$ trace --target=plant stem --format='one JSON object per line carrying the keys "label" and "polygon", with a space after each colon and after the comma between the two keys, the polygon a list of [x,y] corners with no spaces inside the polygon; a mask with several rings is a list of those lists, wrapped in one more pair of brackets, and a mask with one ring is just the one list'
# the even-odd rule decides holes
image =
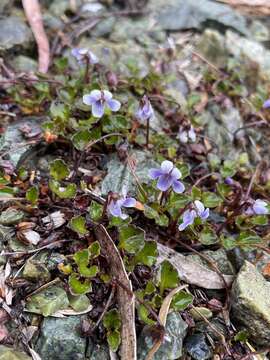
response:
{"label": "plant stem", "polygon": [[147,148],[149,147],[149,143],[150,127],[150,120],[148,117],[147,121],[146,130],[146,146]]}

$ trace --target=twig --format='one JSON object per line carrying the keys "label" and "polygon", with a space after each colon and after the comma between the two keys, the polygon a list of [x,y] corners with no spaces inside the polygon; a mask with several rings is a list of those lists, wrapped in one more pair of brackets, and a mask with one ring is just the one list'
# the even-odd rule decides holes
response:
{"label": "twig", "polygon": [[94,331],[99,325],[108,309],[111,304],[113,298],[115,293],[115,288],[113,285],[111,292],[104,308],[99,318],[96,323],[90,331],[92,334]]}
{"label": "twig", "polygon": [[90,148],[95,144],[101,141],[102,141],[107,138],[114,136],[118,136],[125,137],[123,134],[119,133],[109,133],[111,134],[107,134],[91,142],[86,146],[85,151],[89,150],[89,148]]}
{"label": "twig", "polygon": [[38,68],[40,72],[45,73],[48,71],[49,64],[50,58],[50,53],[49,42],[43,26],[43,23],[41,11],[38,0],[22,0],[22,2],[27,19],[30,25],[37,43],[38,49]]}
{"label": "twig", "polygon": [[253,174],[249,183],[249,185],[247,191],[245,195],[244,200],[247,200],[249,197],[253,184],[256,178],[257,174],[260,164],[258,164]]}
{"label": "twig", "polygon": [[240,358],[239,360],[251,360],[254,355],[258,355],[263,353],[267,353],[270,352],[270,348],[269,347],[267,348],[253,352],[250,353]]}

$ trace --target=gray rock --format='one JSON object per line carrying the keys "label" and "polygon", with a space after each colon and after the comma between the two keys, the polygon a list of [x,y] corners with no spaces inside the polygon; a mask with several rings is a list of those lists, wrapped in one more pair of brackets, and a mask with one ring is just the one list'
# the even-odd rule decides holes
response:
{"label": "gray rock", "polygon": [[259,272],[254,265],[246,261],[237,276],[232,288],[232,303],[233,315],[236,320],[248,330],[248,332],[257,345],[268,346],[270,341],[270,285]]}
{"label": "gray rock", "polygon": [[92,346],[90,350],[88,350],[89,352],[88,359],[91,360],[109,360],[111,359],[108,346],[104,345],[99,345],[95,344],[97,345]]}
{"label": "gray rock", "polygon": [[226,47],[231,54],[236,58],[243,61],[246,60],[257,63],[259,67],[259,74],[262,79],[270,80],[270,50],[265,49],[263,45],[255,41],[242,37],[236,33],[229,30],[226,33]]}
{"label": "gray rock", "polygon": [[11,64],[15,71],[18,72],[32,72],[37,71],[38,66],[36,61],[33,59],[29,57],[23,55],[19,55],[17,56],[11,60]]}
{"label": "gray rock", "polygon": [[[208,256],[211,260],[213,260],[216,265],[223,274],[230,275],[234,275],[235,271],[232,264],[229,260],[225,250],[223,249],[219,249],[215,251],[208,250],[204,251],[203,250],[203,254]],[[192,260],[205,266],[209,267],[209,263],[198,255],[193,254],[188,256],[188,258],[192,259]]]}
{"label": "gray rock", "polygon": [[72,316],[64,318],[54,318],[50,317],[44,319],[41,328],[41,333],[36,345],[35,349],[40,355],[43,360],[81,360],[85,359],[86,343],[86,339],[80,336],[80,326],[81,318],[77,316]]}
{"label": "gray rock", "polygon": [[34,259],[28,259],[25,264],[23,271],[23,277],[30,280],[36,280],[48,282],[50,279],[50,273],[46,267],[44,263]]}
{"label": "gray rock", "polygon": [[5,50],[13,48],[15,46],[21,46],[27,48],[33,38],[32,34],[29,28],[23,20],[19,17],[11,16],[13,17],[8,17],[0,20],[0,50]]}
{"label": "gray rock", "polygon": [[203,334],[194,334],[187,338],[187,339],[185,343],[185,348],[187,352],[191,355],[192,359],[199,360],[204,360],[212,358],[212,353],[209,347],[206,342],[205,337]]}
{"label": "gray rock", "polygon": [[[129,193],[135,192],[136,182],[132,173],[129,167],[126,163],[121,162],[116,154],[113,154],[110,159],[107,165],[107,174],[104,179],[102,183],[102,194],[106,194],[110,191],[121,193],[123,186],[127,186],[126,187]],[[136,162],[136,167],[135,171],[137,176],[141,182],[148,182],[149,180],[148,173],[149,169],[158,166],[152,159],[152,155],[144,151],[135,150],[130,155]]]}
{"label": "gray rock", "polygon": [[112,33],[113,28],[116,22],[116,20],[113,16],[104,19],[99,23],[98,24],[95,28],[91,30],[91,36],[94,37],[105,37]]}
{"label": "gray rock", "polygon": [[227,5],[214,2],[210,0],[177,0],[179,1],[171,0],[150,0],[150,7],[156,14],[156,19],[161,27],[166,30],[180,30],[192,28],[201,29],[207,21],[210,21],[223,26],[233,28],[244,34],[248,34],[248,30],[245,18],[239,14]]}
{"label": "gray rock", "polygon": [[9,347],[4,345],[0,345],[0,360],[31,360],[32,358],[25,353],[20,351],[18,351]]}
{"label": "gray rock", "polygon": [[[168,315],[166,323],[166,334],[163,343],[159,349],[154,355],[153,360],[171,360],[178,359],[182,354],[183,340],[186,336],[188,325],[184,322],[179,313],[173,312]],[[138,342],[138,351],[137,349],[138,360],[144,360],[149,351],[153,345],[153,341],[150,330],[147,325],[142,331],[139,337]]]}
{"label": "gray rock", "polygon": [[28,144],[29,140],[24,137],[22,132],[20,131],[20,127],[24,126],[28,126],[31,128],[31,132],[41,132],[40,128],[43,118],[37,117],[28,117],[30,118],[21,119],[10,124],[7,128],[3,136],[3,142],[1,143],[0,150],[7,151],[9,156],[9,159],[14,166],[17,166],[19,162],[23,160],[31,150],[33,146]]}
{"label": "gray rock", "polygon": [[8,8],[8,5],[10,5],[10,0],[1,0],[0,5],[0,12],[1,16],[3,12],[4,13]]}

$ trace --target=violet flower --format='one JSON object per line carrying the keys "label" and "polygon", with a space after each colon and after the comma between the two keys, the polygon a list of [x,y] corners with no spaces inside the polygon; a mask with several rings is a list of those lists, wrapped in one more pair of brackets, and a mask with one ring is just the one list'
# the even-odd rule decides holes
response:
{"label": "violet flower", "polygon": [[119,110],[121,106],[120,102],[119,101],[112,98],[112,93],[106,90],[92,90],[90,94],[87,94],[83,96],[83,102],[87,105],[91,106],[93,116],[99,118],[101,118],[104,114],[104,113],[106,107],[110,109],[111,111],[115,112]]}
{"label": "violet flower", "polygon": [[179,132],[177,138],[183,143],[194,142],[196,141],[196,134],[193,126],[191,126],[189,130],[181,128],[180,127]]}
{"label": "violet flower", "polygon": [[91,64],[95,64],[99,62],[99,60],[97,56],[89,50],[85,48],[75,48],[71,50],[71,54],[75,57],[79,64],[83,64],[84,60],[88,59],[89,63]]}
{"label": "violet flower", "polygon": [[234,180],[230,177],[226,177],[224,181],[225,184],[231,186],[234,184]]}
{"label": "violet flower", "polygon": [[270,108],[270,98],[264,102],[262,107],[263,109],[267,109]]}
{"label": "violet flower", "polygon": [[108,210],[111,215],[116,217],[120,217],[123,221],[124,220],[128,218],[128,215],[123,213],[122,211],[122,207],[127,208],[134,207],[136,204],[136,199],[135,199],[131,197],[127,197],[127,193],[126,188],[123,188],[121,197],[117,200],[111,200],[108,206]]}
{"label": "violet flower", "polygon": [[268,208],[268,203],[260,199],[257,199],[252,205],[248,207],[248,208],[245,212],[246,215],[264,215],[269,213],[267,206]]}
{"label": "violet flower", "polygon": [[158,189],[162,191],[166,191],[172,186],[173,190],[177,193],[181,193],[184,192],[185,188],[183,183],[179,181],[182,175],[180,171],[175,167],[171,161],[165,160],[158,169],[154,168],[149,170],[149,177],[154,180],[158,179],[157,186]]}
{"label": "violet flower", "polygon": [[145,95],[144,95],[140,102],[139,108],[136,114],[137,119],[141,121],[142,122],[144,122],[151,119],[154,115],[154,112],[151,104],[147,96]]}
{"label": "violet flower", "polygon": [[209,215],[209,209],[204,207],[203,203],[201,201],[197,200],[195,200],[193,205],[192,205],[191,209],[186,210],[183,215],[183,219],[182,217],[183,222],[179,225],[179,231],[183,231],[185,229],[189,226],[193,224],[196,217],[198,217],[203,221],[207,219]]}

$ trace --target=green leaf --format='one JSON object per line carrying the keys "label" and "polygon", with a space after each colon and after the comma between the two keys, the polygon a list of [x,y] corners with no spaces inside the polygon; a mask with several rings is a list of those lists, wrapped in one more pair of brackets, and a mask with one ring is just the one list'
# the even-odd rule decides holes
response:
{"label": "green leaf", "polygon": [[189,195],[183,194],[177,194],[173,192],[170,195],[168,203],[167,201],[166,209],[174,219],[179,216],[180,211],[191,201],[191,197]]}
{"label": "green leaf", "polygon": [[146,286],[144,292],[146,295],[150,295],[155,292],[156,288],[153,282],[151,280],[149,281],[148,281]]}
{"label": "green leaf", "polygon": [[156,210],[152,207],[145,205],[144,206],[144,215],[148,218],[150,219],[154,219],[156,224],[160,226],[167,227],[169,222],[169,221],[168,217],[164,214],[159,214],[157,210]]}
{"label": "green leaf", "polygon": [[103,323],[104,327],[108,330],[111,330],[120,329],[121,325],[121,318],[119,313],[117,309],[111,309],[110,311],[106,312],[105,316],[104,314]]}
{"label": "green leaf", "polygon": [[217,189],[218,193],[222,196],[220,197],[226,198],[226,196],[228,196],[232,191],[232,190],[231,186],[221,183],[223,184],[219,184],[217,185]]}
{"label": "green leaf", "polygon": [[182,175],[181,178],[182,179],[183,179],[190,175],[190,168],[188,164],[182,164],[178,165],[177,163],[177,167],[180,171]]}
{"label": "green leaf", "polygon": [[206,245],[210,245],[214,244],[218,242],[218,238],[216,234],[210,227],[206,225],[203,229],[200,234],[200,239],[199,239],[202,244]]}
{"label": "green leaf", "polygon": [[77,188],[75,184],[69,184],[65,187],[62,187],[59,182],[58,182],[54,180],[50,180],[49,185],[49,187],[53,193],[55,193],[59,198],[66,199],[70,199],[74,198],[76,194]]}
{"label": "green leaf", "polygon": [[139,228],[132,225],[125,225],[120,228],[119,233],[119,247],[120,249],[124,249],[128,252],[132,254],[134,254],[141,250],[144,246],[145,240],[145,234],[143,230]]}
{"label": "green leaf", "polygon": [[69,276],[69,284],[71,292],[74,295],[80,295],[85,294],[92,291],[91,283],[89,279],[85,279],[84,281],[80,281],[80,278],[78,274],[74,273]]}
{"label": "green leaf", "polygon": [[268,224],[268,217],[265,215],[258,215],[256,216],[252,216],[250,220],[253,225],[255,225],[264,226]]}
{"label": "green leaf", "polygon": [[89,232],[88,231],[85,226],[86,222],[85,218],[81,216],[78,216],[74,217],[70,220],[69,225],[72,230],[76,232],[80,235],[85,235]]}
{"label": "green leaf", "polygon": [[89,144],[92,139],[92,135],[90,131],[86,129],[85,130],[81,130],[74,134],[71,139],[74,146],[77,150],[81,151],[85,150],[86,146]]}
{"label": "green leaf", "polygon": [[171,289],[177,287],[179,283],[179,278],[177,270],[173,267],[169,261],[166,260],[161,263],[160,270],[160,284],[159,282],[160,292],[162,296],[163,294],[165,289]]}
{"label": "green leaf", "polygon": [[262,242],[262,241],[261,237],[256,234],[256,232],[252,231],[244,231],[243,233],[242,231],[236,240],[237,246],[241,247],[245,249],[249,249],[253,247],[252,246]]}
{"label": "green leaf", "polygon": [[94,265],[93,266],[89,266],[90,257],[90,253],[89,249],[85,249],[75,253],[73,257],[78,267],[79,274],[85,277],[95,277],[99,271],[99,270],[98,266]]}
{"label": "green leaf", "polygon": [[89,247],[90,258],[93,259],[99,256],[100,254],[101,249],[100,246],[99,242],[95,241],[97,242],[92,243]]}
{"label": "green leaf", "polygon": [[92,220],[94,221],[98,221],[102,217],[103,211],[103,206],[100,204],[94,201],[92,201],[91,205],[89,207],[89,214]]}
{"label": "green leaf", "polygon": [[237,245],[236,243],[236,239],[233,237],[229,237],[221,236],[221,241],[222,245],[226,250],[230,250],[234,249]]}
{"label": "green leaf", "polygon": [[242,330],[238,332],[237,333],[234,337],[234,341],[238,341],[245,342],[248,340],[249,336],[248,332],[246,330]]}
{"label": "green leaf", "polygon": [[186,309],[193,301],[193,296],[190,294],[184,291],[180,291],[176,294],[175,294],[172,300],[171,305],[172,308],[177,311],[182,311]]}
{"label": "green leaf", "polygon": [[237,170],[237,165],[235,161],[229,160],[225,160],[223,165],[221,169],[221,174],[223,178],[229,177],[233,177],[235,174]]}
{"label": "green leaf", "polygon": [[53,101],[50,107],[50,113],[52,117],[57,119],[58,118],[62,120],[68,120],[69,116],[69,111],[68,106],[62,103],[60,103],[56,101]]}
{"label": "green leaf", "polygon": [[149,311],[145,306],[141,304],[138,308],[138,315],[140,320],[146,324],[152,326],[150,325],[155,325],[156,322],[153,320],[149,318]]}
{"label": "green leaf", "polygon": [[121,342],[121,338],[119,330],[115,330],[107,333],[107,339],[110,349],[114,352],[116,352],[117,351],[119,346]]}
{"label": "green leaf", "polygon": [[37,187],[35,186],[31,187],[31,188],[27,190],[26,195],[26,199],[33,204],[33,205],[37,203],[39,195],[39,191]]}
{"label": "green leaf", "polygon": [[156,261],[158,254],[156,241],[146,241],[144,246],[136,255],[134,260],[135,264],[142,264],[150,267],[153,266]]}
{"label": "green leaf", "polygon": [[193,201],[196,200],[200,200],[201,198],[201,193],[202,195],[201,189],[195,186],[192,187],[191,196]]}
{"label": "green leaf", "polygon": [[212,192],[206,192],[202,193],[202,201],[205,207],[212,208],[219,206],[223,201],[221,197],[216,194]]}
{"label": "green leaf", "polygon": [[51,178],[52,176],[54,180],[59,181],[64,179],[69,175],[70,171],[68,167],[64,161],[60,159],[55,159],[50,165],[50,172]]}

